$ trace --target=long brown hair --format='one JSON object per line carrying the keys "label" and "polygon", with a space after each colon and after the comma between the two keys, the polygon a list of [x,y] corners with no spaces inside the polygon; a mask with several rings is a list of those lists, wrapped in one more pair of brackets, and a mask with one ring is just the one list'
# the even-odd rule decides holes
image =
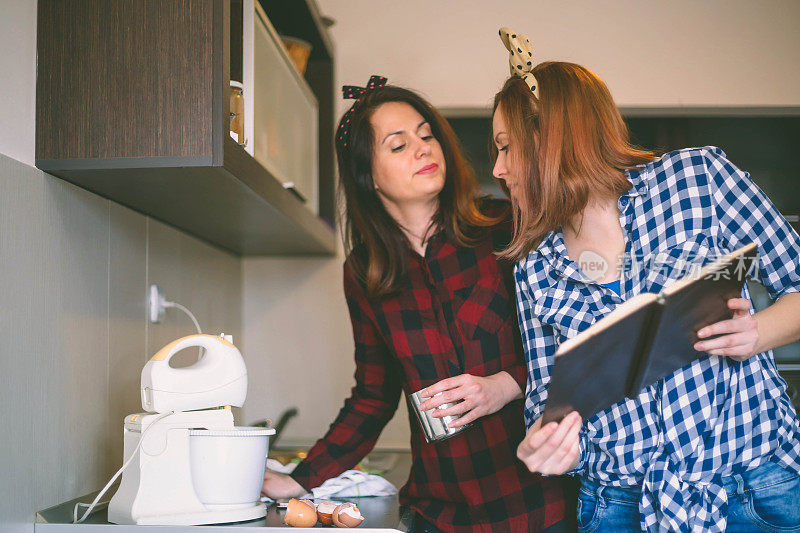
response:
{"label": "long brown hair", "polygon": [[356,277],[364,286],[369,298],[381,298],[397,293],[406,281],[406,263],[410,247],[409,241],[397,223],[385,209],[375,190],[372,177],[374,134],[370,120],[376,109],[385,103],[400,102],[410,105],[429,123],[434,137],[440,143],[445,159],[446,173],[444,186],[438,196],[439,206],[429,230],[442,229],[460,246],[473,246],[478,243],[486,227],[496,224],[504,216],[492,217],[481,212],[478,205],[478,187],[473,170],[464,156],[457,138],[448,122],[422,97],[407,89],[388,85],[368,92],[362,97],[357,110],[349,117],[349,131],[346,143],[337,139],[336,148],[340,182],[339,190],[345,206],[344,220],[342,221],[344,245]]}
{"label": "long brown hair", "polygon": [[[519,199],[512,198],[515,226],[514,238],[500,256],[515,260],[523,258],[549,232],[562,226],[585,209],[591,194],[618,197],[631,187],[623,171],[655,160],[655,153],[631,145],[628,129],[605,84],[596,74],[577,64],[562,62],[545,62],[534,67],[533,72],[538,82],[539,98],[534,96],[524,81],[511,76],[494,98],[493,112],[500,110],[508,128],[510,140],[509,156],[514,168],[521,169],[526,177],[521,180]],[[497,147],[491,142],[492,157],[497,158]]]}

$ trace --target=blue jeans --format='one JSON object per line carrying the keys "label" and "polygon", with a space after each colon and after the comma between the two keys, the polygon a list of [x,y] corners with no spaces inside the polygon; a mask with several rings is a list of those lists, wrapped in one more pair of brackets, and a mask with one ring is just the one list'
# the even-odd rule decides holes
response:
{"label": "blue jeans", "polygon": [[580,533],[619,532],[640,531],[639,511],[638,506],[641,492],[641,488],[621,488],[601,485],[590,480],[582,479],[578,497],[577,518]]}
{"label": "blue jeans", "polygon": [[[747,532],[800,532],[800,476],[773,463],[767,463],[743,474],[723,478],[723,485],[728,495],[728,514],[726,531],[730,533]],[[589,480],[582,480],[577,509],[579,529],[580,533],[593,533],[641,531],[638,506],[641,492],[640,488],[623,488],[604,486]]]}
{"label": "blue jeans", "polygon": [[724,478],[724,486],[728,495],[728,519],[727,532],[734,533],[756,531],[779,532],[800,532],[800,476],[781,467],[774,463],[766,463],[746,473]]}

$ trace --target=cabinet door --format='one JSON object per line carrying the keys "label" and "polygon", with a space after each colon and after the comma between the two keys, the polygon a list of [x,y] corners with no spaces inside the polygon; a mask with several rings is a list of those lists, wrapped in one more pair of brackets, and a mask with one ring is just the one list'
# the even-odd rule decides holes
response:
{"label": "cabinet door", "polygon": [[293,183],[297,192],[305,198],[307,207],[317,214],[318,206],[318,103],[305,81],[290,62],[281,40],[257,2],[254,19],[253,42],[252,104],[253,108],[253,156],[284,183]]}

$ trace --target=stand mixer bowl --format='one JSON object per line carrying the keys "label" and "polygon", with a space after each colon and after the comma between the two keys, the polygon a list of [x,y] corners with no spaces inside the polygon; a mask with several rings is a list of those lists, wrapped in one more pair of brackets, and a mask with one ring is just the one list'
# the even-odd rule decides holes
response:
{"label": "stand mixer bowl", "polygon": [[200,501],[207,506],[224,506],[228,507],[249,506],[259,501],[263,482],[269,445],[269,437],[276,432],[272,429],[249,427],[236,427],[231,429],[219,430],[191,429],[189,435],[191,473],[195,491]]}

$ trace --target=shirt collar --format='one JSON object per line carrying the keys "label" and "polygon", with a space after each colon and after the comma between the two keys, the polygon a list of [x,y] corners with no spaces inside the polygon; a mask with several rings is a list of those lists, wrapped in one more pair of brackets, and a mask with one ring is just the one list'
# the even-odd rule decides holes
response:
{"label": "shirt collar", "polygon": [[569,260],[563,237],[562,229],[559,229],[549,232],[540,243],[535,250],[551,267],[560,276],[572,279],[574,281],[584,283],[589,283],[590,281],[580,270],[573,261]]}
{"label": "shirt collar", "polygon": [[646,165],[643,165],[631,170],[625,170],[625,176],[632,185],[622,196],[632,197],[648,195],[647,194],[649,190],[646,177],[650,170],[650,164]]}

